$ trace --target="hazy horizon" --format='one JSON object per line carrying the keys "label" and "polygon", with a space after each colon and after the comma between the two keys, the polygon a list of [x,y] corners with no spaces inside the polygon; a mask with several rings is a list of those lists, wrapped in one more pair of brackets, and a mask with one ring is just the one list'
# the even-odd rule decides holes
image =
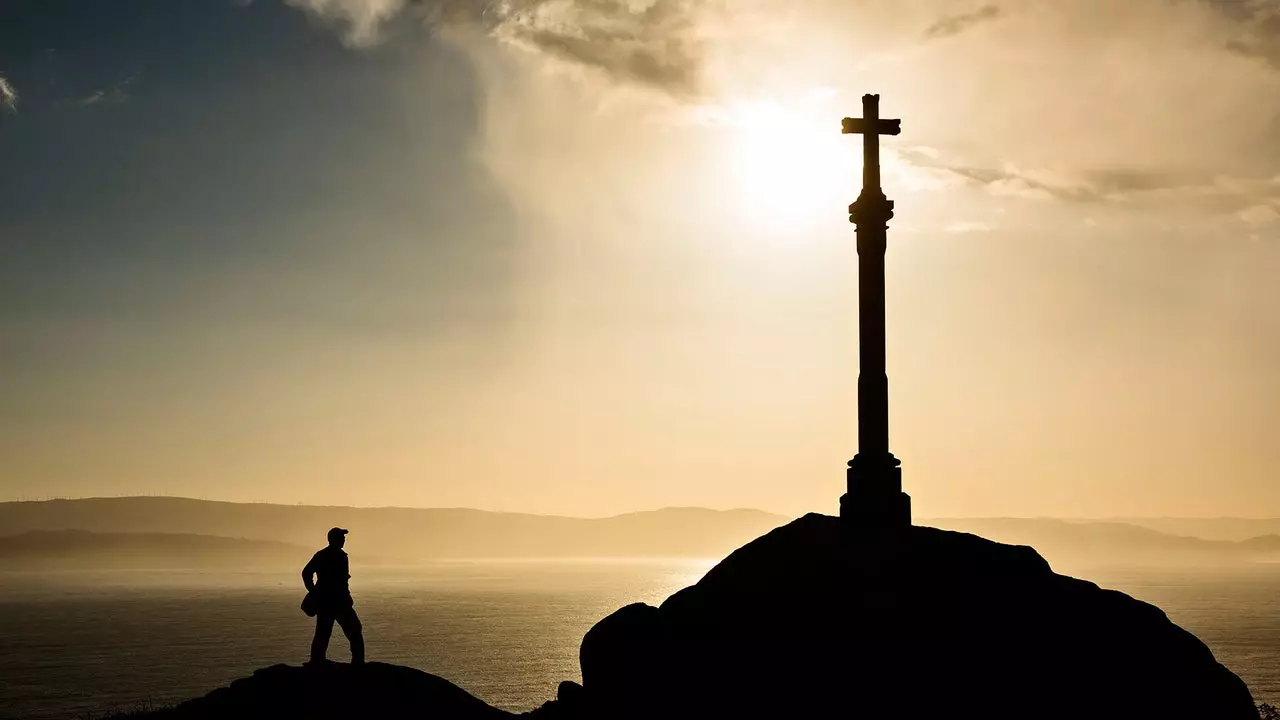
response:
{"label": "hazy horizon", "polygon": [[[386,505],[334,504],[310,502],[247,501],[183,495],[136,493],[135,494],[0,498],[0,503],[36,503],[84,500],[111,500],[141,498],[169,499],[247,505],[275,505],[285,507],[301,506],[356,509],[473,510],[490,513],[515,514],[583,519],[604,519],[640,513],[688,509],[722,512],[749,511],[791,518],[800,516],[768,508],[697,505],[669,505],[644,507],[597,515],[577,515],[553,512],[536,512],[468,506]],[[919,521],[958,519],[1038,519],[1072,521],[1078,520],[1100,522],[1134,520],[1279,520],[1280,513],[1273,515],[1129,515],[1095,516],[1041,515],[985,515],[920,517]],[[806,510],[801,513],[837,514],[838,507]]]}

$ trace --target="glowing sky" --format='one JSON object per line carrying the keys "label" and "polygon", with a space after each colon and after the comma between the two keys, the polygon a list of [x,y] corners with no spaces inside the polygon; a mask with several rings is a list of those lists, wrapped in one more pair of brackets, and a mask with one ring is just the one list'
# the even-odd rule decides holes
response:
{"label": "glowing sky", "polygon": [[1280,515],[1280,4],[1274,0],[1025,0],[990,3],[931,0],[427,0],[115,0],[11,0],[0,7],[0,498],[156,493],[251,501],[460,506],[592,516],[675,504],[835,512],[856,438],[856,253],[844,207],[857,195],[859,141],[839,135],[840,117],[859,113],[862,92],[879,92],[885,116],[903,118],[903,135],[885,140],[885,191],[898,205],[888,238],[890,434],[918,515]]}

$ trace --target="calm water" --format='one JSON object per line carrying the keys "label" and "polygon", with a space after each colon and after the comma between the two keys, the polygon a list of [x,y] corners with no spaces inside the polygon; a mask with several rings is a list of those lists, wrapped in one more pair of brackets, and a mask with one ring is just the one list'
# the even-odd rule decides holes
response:
{"label": "calm water", "polygon": [[[304,661],[312,624],[296,607],[301,598],[295,574],[114,573],[0,574],[0,716],[24,718],[83,717],[148,702],[160,705],[204,693],[267,664]],[[353,580],[371,658],[416,667],[448,678],[489,703],[515,711],[528,710],[553,697],[558,681],[578,678],[577,648],[583,634],[596,620],[629,601],[657,602],[696,579],[711,565],[705,562],[583,562],[441,564],[425,568],[367,571]],[[1178,623],[1199,635],[1225,664],[1245,679],[1259,701],[1280,702],[1280,566],[1196,574],[1173,571],[1116,571],[1076,573],[1159,605]],[[336,627],[330,657],[345,658],[345,641]]]}

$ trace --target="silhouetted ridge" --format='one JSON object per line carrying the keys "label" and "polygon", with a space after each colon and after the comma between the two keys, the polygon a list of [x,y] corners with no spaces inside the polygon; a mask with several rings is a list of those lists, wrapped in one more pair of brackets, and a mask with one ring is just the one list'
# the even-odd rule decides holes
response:
{"label": "silhouetted ridge", "polygon": [[[857,532],[839,518],[810,514],[751,542],[731,554],[694,585],[672,595],[658,608],[636,602],[599,621],[584,637],[580,651],[583,684],[562,682],[556,699],[524,716],[539,720],[608,720],[688,718],[863,718],[867,720],[978,718],[985,720],[1259,720],[1249,689],[1194,636],[1173,624],[1159,608],[1081,580],[1059,575],[1032,548],[1001,544],[968,534],[917,526],[875,533]],[[275,666],[174,709],[143,716],[161,720],[201,718],[497,718],[514,716],[488,706],[443,679],[414,670],[374,663],[359,669],[337,664],[311,669]]]}
{"label": "silhouetted ridge", "polygon": [[314,667],[278,665],[258,670],[250,677],[238,680],[201,698],[187,701],[173,708],[133,716],[153,720],[336,720],[420,718],[447,718],[451,720],[492,720],[516,716],[486,704],[446,680],[415,669],[380,663],[369,663],[363,666],[330,663]]}
{"label": "silhouetted ridge", "polygon": [[1031,548],[998,544],[975,536],[921,527],[881,535],[853,533],[839,518],[810,514],[736,550],[695,585],[674,594],[658,608],[629,605],[598,624],[585,637],[581,653],[584,688],[567,690],[555,707],[557,717],[678,717],[1037,718],[1181,718],[1201,720],[1255,720],[1258,714],[1245,684],[1219,663],[1198,639],[1170,622],[1160,609],[1087,582],[1059,575]]}

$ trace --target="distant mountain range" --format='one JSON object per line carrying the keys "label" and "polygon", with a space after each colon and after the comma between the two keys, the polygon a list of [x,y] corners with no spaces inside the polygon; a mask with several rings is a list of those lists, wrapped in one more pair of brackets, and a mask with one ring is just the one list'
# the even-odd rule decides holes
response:
{"label": "distant mountain range", "polygon": [[279,542],[188,534],[96,533],[79,530],[57,530],[53,531],[33,531],[10,536],[0,536],[0,569],[158,569],[276,567],[300,566],[307,556],[308,548]]}
{"label": "distant mountain range", "polygon": [[1280,535],[1280,518],[1239,518],[1221,517],[1219,518],[1116,518],[1115,522],[1138,525],[1169,534],[1189,536],[1212,540],[1230,540],[1241,541],[1265,535]]}
{"label": "distant mountain range", "polygon": [[161,497],[135,497],[0,503],[0,536],[51,530],[79,530],[97,533],[188,534],[272,541],[317,549],[325,544],[325,533],[333,525],[350,529],[349,548],[363,557],[390,563],[439,559],[567,557],[719,557],[790,519],[755,510],[720,511],[697,508],[672,508],[593,519],[453,509],[370,508],[244,504]]}
{"label": "distant mountain range", "polygon": [[937,527],[971,533],[999,542],[1032,546],[1057,569],[1113,565],[1220,565],[1247,562],[1280,562],[1280,534],[1263,535],[1240,541],[1210,539],[1166,533],[1131,522],[999,518],[995,519],[936,519],[925,523]]}
{"label": "distant mountain range", "polygon": [[[159,497],[137,497],[0,503],[0,568],[28,562],[84,563],[113,566],[138,562],[158,567],[252,562],[295,565],[322,545],[327,528],[337,525],[351,530],[350,548],[365,563],[409,563],[439,559],[601,557],[722,557],[749,541],[792,519],[756,510],[721,511],[698,508],[672,508],[593,519],[456,509],[364,508],[233,503]],[[1004,543],[1033,546],[1058,569],[1108,565],[1214,565],[1280,561],[1280,520],[1202,520],[1167,518],[1151,520],[1105,521],[1003,518],[951,519],[918,520],[922,524],[976,534]],[[1194,528],[1198,523],[1214,532],[1212,540],[1158,529]],[[1246,530],[1264,531],[1247,538]]]}

